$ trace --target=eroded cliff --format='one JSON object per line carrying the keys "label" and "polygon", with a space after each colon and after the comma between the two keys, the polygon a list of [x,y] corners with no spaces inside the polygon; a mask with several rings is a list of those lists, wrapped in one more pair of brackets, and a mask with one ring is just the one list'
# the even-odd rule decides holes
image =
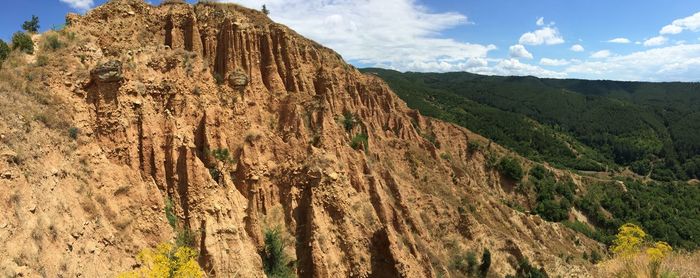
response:
{"label": "eroded cliff", "polygon": [[[8,217],[0,236],[5,246],[1,268],[26,275],[100,276],[128,270],[135,266],[134,255],[141,249],[171,239],[173,232],[163,215],[164,199],[172,199],[181,224],[195,233],[200,264],[209,275],[217,277],[264,277],[260,255],[264,229],[279,228],[292,244],[287,250],[295,259],[299,277],[448,277],[454,255],[488,248],[492,254],[491,274],[511,274],[522,257],[544,267],[550,274],[572,277],[587,276],[590,265],[581,259],[569,260],[560,254],[580,254],[601,248],[594,241],[556,224],[509,208],[502,200],[517,198],[512,183],[487,166],[484,152],[467,149],[467,141],[487,141],[463,128],[421,116],[408,108],[379,78],[361,73],[344,62],[338,54],[270,20],[260,12],[233,5],[201,3],[194,6],[174,3],[155,7],[138,0],[114,0],[81,16],[69,15],[67,31],[79,34],[79,42],[68,47],[42,80],[53,96],[63,101],[71,125],[80,130],[80,141],[42,155],[57,163],[42,167],[56,171],[44,177],[35,177],[29,168],[3,160],[5,168],[30,173],[1,181],[3,199],[19,198],[17,206],[40,205],[38,211],[22,211]],[[53,226],[52,238],[34,239],[32,226],[43,232]],[[507,152],[494,144],[493,153]],[[17,260],[21,255],[37,260]],[[211,155],[225,150],[228,155]]]}

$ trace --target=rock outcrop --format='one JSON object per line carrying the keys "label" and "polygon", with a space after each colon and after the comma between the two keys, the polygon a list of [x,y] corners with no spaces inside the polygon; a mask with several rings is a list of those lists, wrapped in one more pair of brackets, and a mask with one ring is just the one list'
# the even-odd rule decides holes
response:
{"label": "rock outcrop", "polygon": [[[595,242],[559,225],[509,208],[502,202],[516,194],[507,190],[509,181],[487,167],[483,153],[466,149],[468,140],[486,140],[462,128],[422,116],[408,108],[379,78],[361,73],[343,61],[338,54],[270,20],[260,12],[233,5],[202,3],[195,5],[172,3],[154,7],[137,0],[114,0],[80,17],[72,15],[67,31],[80,34],[85,43],[73,47],[69,63],[47,80],[54,93],[72,106],[74,124],[87,137],[80,149],[95,151],[95,167],[111,174],[74,182],[101,194],[104,205],[137,219],[126,224],[99,215],[89,218],[103,226],[71,236],[69,231],[60,231],[55,244],[95,245],[92,252],[44,254],[65,261],[65,267],[44,267],[45,275],[57,277],[58,273],[113,274],[133,268],[135,253],[173,235],[162,213],[164,198],[172,199],[181,225],[196,232],[200,263],[209,275],[217,277],[264,277],[258,250],[262,249],[264,229],[279,228],[291,243],[288,251],[295,259],[299,277],[451,277],[451,259],[470,250],[479,253],[487,247],[493,255],[492,274],[510,274],[523,256],[552,274],[566,277],[587,276],[589,264],[579,259],[567,262],[560,254],[580,254],[601,248]],[[366,134],[367,140],[355,149],[350,143]],[[226,159],[211,155],[214,150],[227,151]],[[89,273],[83,265],[91,260],[98,262]],[[30,270],[50,264],[42,258]],[[88,236],[91,240],[75,244],[76,239]],[[88,75],[63,73],[89,71]],[[64,81],[81,85],[65,87]],[[494,145],[495,152],[507,152]]]}

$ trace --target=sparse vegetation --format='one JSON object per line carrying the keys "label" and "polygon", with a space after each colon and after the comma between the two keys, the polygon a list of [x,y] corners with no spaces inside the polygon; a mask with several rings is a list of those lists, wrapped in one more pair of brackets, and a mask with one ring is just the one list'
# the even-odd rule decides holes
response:
{"label": "sparse vegetation", "polygon": [[33,54],[34,52],[34,44],[31,38],[28,34],[21,32],[17,32],[13,34],[12,41],[12,48],[13,50],[17,49],[22,52],[29,54]]}
{"label": "sparse vegetation", "polygon": [[215,181],[219,182],[221,175],[221,171],[214,167],[210,167],[212,168],[208,168],[210,175],[214,181]]}
{"label": "sparse vegetation", "polygon": [[264,3],[262,6],[262,11],[265,15],[269,15],[270,12]]}
{"label": "sparse vegetation", "polygon": [[353,137],[351,141],[350,145],[353,149],[358,150],[362,149],[367,152],[368,144],[368,138],[367,134],[363,133],[359,133]]}
{"label": "sparse vegetation", "polygon": [[467,143],[467,152],[471,155],[472,155],[478,152],[482,152],[483,151],[485,147],[484,147],[483,143],[480,142],[475,140],[469,140]]}
{"label": "sparse vegetation", "polygon": [[170,198],[166,198],[165,202],[165,206],[164,211],[165,209],[166,218],[169,224],[174,230],[178,228],[177,223],[178,222],[177,217],[174,211],[174,205],[171,199]]}
{"label": "sparse vegetation", "polygon": [[[619,228],[612,245],[610,249],[615,256],[612,262],[622,262],[616,265],[612,265],[612,269],[607,270],[617,277],[668,277],[673,274],[670,270],[662,267],[662,262],[673,250],[666,242],[660,241],[655,242],[651,241],[645,231],[639,226],[629,223],[625,223]],[[610,267],[610,261],[603,264]]]}
{"label": "sparse vegetation", "polygon": [[194,249],[184,246],[177,246],[167,243],[162,243],[154,249],[147,248],[140,252],[137,257],[139,264],[139,268],[133,271],[120,274],[116,277],[123,278],[160,277],[181,278],[204,277],[204,273],[197,262],[198,253]]}
{"label": "sparse vegetation", "polygon": [[46,34],[45,36],[44,34],[43,49],[46,50],[54,51],[61,48],[65,45],[59,38],[57,34]]}
{"label": "sparse vegetation", "polygon": [[39,55],[36,57],[36,61],[35,65],[38,67],[42,67],[46,66],[49,62],[49,60],[47,56],[45,55]]}
{"label": "sparse vegetation", "polygon": [[354,127],[356,123],[354,115],[350,112],[347,111],[343,113],[342,123],[346,132],[351,132]]}
{"label": "sparse vegetation", "polygon": [[230,153],[228,149],[224,148],[220,148],[212,151],[212,155],[215,159],[224,163],[236,163],[235,159],[232,158]]}
{"label": "sparse vegetation", "polygon": [[74,140],[77,140],[80,130],[76,127],[70,127],[68,131],[69,137]]}
{"label": "sparse vegetation", "polygon": [[506,278],[547,278],[549,277],[546,272],[543,268],[539,268],[539,269],[535,267],[530,264],[527,258],[526,258],[519,261],[518,266],[516,270],[516,275],[506,275]]}
{"label": "sparse vegetation", "polygon": [[245,137],[245,141],[250,144],[260,139],[262,135],[261,134],[258,130],[250,130],[246,133]]}
{"label": "sparse vegetation", "polygon": [[294,264],[285,252],[285,247],[286,245],[278,229],[269,229],[264,232],[264,240],[265,246],[260,255],[263,261],[264,271],[267,277],[276,278],[287,278],[296,277],[294,268],[295,268]]}
{"label": "sparse vegetation", "polygon": [[7,59],[10,53],[10,49],[7,43],[0,39],[0,68],[5,60]]}

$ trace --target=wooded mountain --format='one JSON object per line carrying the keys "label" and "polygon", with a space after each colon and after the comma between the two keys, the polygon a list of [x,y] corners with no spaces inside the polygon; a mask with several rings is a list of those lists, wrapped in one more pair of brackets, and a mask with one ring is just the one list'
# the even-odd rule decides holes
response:
{"label": "wooded mountain", "polygon": [[589,171],[621,171],[626,167],[640,175],[663,181],[694,179],[700,177],[700,118],[700,83],[663,83],[604,81],[565,79],[546,79],[529,76],[521,77],[486,76],[463,72],[449,73],[402,73],[390,70],[369,68],[362,71],[376,74],[385,80],[395,92],[413,108],[426,115],[453,122],[477,132],[534,160],[545,161],[560,167]]}

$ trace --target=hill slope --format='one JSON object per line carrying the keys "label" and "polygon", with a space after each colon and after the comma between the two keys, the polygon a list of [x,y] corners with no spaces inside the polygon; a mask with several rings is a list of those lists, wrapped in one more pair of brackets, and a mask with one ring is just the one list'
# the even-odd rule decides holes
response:
{"label": "hill slope", "polygon": [[660,180],[684,180],[700,177],[700,144],[697,139],[700,135],[700,83],[655,83],[544,79],[532,77],[506,77],[484,76],[467,73],[400,73],[395,71],[379,69],[364,69],[383,78],[410,107],[418,109],[421,113],[456,123],[475,131],[528,157],[579,170],[598,171],[618,168],[614,165],[629,167],[638,174]]}
{"label": "hill slope", "polygon": [[[358,72],[333,52],[268,19],[264,14],[234,5],[203,3],[193,6],[173,2],[155,7],[138,0],[114,0],[81,16],[69,15],[66,30],[40,35],[35,56],[14,52],[0,70],[0,108],[14,113],[1,113],[0,208],[8,217],[0,223],[0,269],[6,276],[109,276],[137,267],[136,253],[188,231],[185,243],[197,250],[199,264],[212,277],[262,277],[266,230],[278,230],[287,244],[283,251],[294,260],[295,272],[302,277],[463,277],[465,254],[491,251],[490,276],[512,274],[524,259],[556,276],[590,276],[591,264],[581,254],[603,253],[602,245],[559,224],[512,209],[505,204],[525,198],[514,190],[515,181],[499,173],[490,160],[509,153],[495,144],[477,150],[468,144],[487,140],[463,128],[424,116],[409,108],[378,78]],[[59,47],[46,47],[49,36],[60,41]],[[527,169],[531,162],[518,158]]]}

